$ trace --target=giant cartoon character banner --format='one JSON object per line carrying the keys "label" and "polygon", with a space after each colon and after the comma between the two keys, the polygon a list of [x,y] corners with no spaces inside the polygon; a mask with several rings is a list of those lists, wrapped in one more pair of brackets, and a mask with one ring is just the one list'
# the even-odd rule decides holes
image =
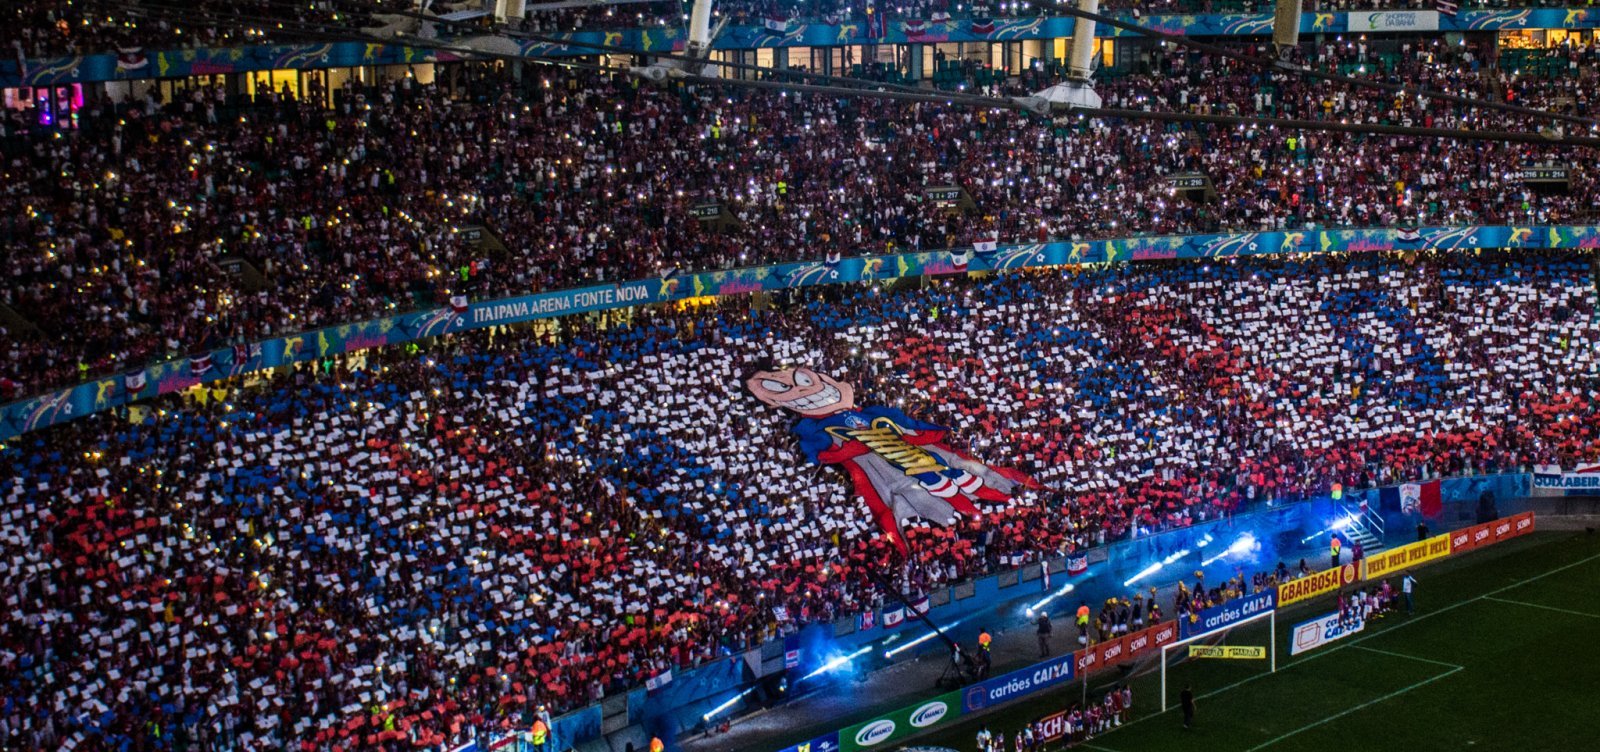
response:
{"label": "giant cartoon character banner", "polygon": [[855,494],[864,500],[882,529],[902,552],[906,551],[903,523],[915,518],[942,525],[953,521],[957,512],[977,517],[976,501],[1006,502],[1030,480],[1015,471],[990,467],[946,445],[947,428],[917,420],[892,407],[855,405],[854,388],[808,367],[756,371],[747,378],[745,385],[760,402],[801,415],[793,427],[802,450],[813,463],[839,466],[850,476]]}

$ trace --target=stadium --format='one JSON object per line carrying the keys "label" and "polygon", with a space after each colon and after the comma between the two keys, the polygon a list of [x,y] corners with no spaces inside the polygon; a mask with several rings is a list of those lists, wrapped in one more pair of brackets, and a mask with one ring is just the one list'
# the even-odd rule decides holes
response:
{"label": "stadium", "polygon": [[969,3],[944,0],[14,0],[0,10],[0,697],[0,751],[857,752],[1592,748],[1600,506],[1600,9],[1588,0],[1187,0]]}

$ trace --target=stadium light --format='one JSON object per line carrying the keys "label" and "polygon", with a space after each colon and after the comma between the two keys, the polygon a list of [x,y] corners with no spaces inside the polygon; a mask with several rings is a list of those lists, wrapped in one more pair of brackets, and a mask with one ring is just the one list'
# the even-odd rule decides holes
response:
{"label": "stadium light", "polygon": [[1252,533],[1245,532],[1224,550],[1202,562],[1202,567],[1208,566],[1216,561],[1228,556],[1246,553],[1255,546],[1256,540]]}
{"label": "stadium light", "polygon": [[[938,632],[930,631],[905,644],[884,652],[884,659],[891,659],[896,655],[926,642],[931,639],[938,636]],[[950,629],[956,627],[966,620],[966,618],[962,618],[945,625],[944,629]]]}
{"label": "stadium light", "polygon": [[1160,570],[1163,566],[1163,562],[1156,562],[1151,564],[1124,582],[1123,587],[1127,587],[1140,580]]}
{"label": "stadium light", "polygon": [[1355,515],[1346,515],[1335,521],[1329,527],[1311,534],[1301,539],[1302,544],[1306,543],[1316,538],[1334,531],[1343,531],[1356,522]]}
{"label": "stadium light", "polygon": [[755,687],[750,687],[717,706],[702,716],[703,722],[709,722],[716,716],[732,707],[747,696],[754,691]]}
{"label": "stadium light", "polygon": [[1054,600],[1073,591],[1075,587],[1072,583],[1068,583],[1055,592],[1041,599],[1030,606],[1026,610],[1027,615],[1031,617],[1038,611]]}
{"label": "stadium light", "polygon": [[828,661],[796,682],[797,684],[819,675],[827,673],[844,666],[848,666],[854,659],[871,651],[871,646],[861,648],[850,654],[836,657]]}

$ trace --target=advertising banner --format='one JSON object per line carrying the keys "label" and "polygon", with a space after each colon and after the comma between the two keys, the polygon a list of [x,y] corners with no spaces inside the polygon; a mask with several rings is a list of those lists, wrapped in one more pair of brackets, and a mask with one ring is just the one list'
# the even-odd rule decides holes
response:
{"label": "advertising banner", "polygon": [[1277,587],[1278,605],[1281,607],[1333,592],[1346,585],[1356,582],[1359,578],[1358,568],[1352,563],[1333,569],[1325,569],[1307,576],[1281,584]]}
{"label": "advertising banner", "polygon": [[1503,540],[1532,532],[1535,528],[1534,512],[1523,512],[1508,518],[1472,526],[1450,533],[1451,555],[1472,549],[1497,543]]}
{"label": "advertising banner", "polygon": [[1375,11],[1373,12],[1356,12],[1348,14],[1347,28],[1353,33],[1385,31],[1439,31],[1439,13],[1435,11]]}
{"label": "advertising banner", "polygon": [[1267,655],[1266,648],[1262,646],[1210,646],[1190,645],[1189,650],[1189,657],[1194,658],[1221,659],[1264,659]]}
{"label": "advertising banner", "polygon": [[1479,525],[1469,528],[1471,540],[1471,547],[1474,548],[1489,545],[1495,542],[1493,533],[1494,523],[1490,522]]}
{"label": "advertising banner", "polygon": [[1238,599],[1200,612],[1192,619],[1180,618],[1179,623],[1184,637],[1202,634],[1227,627],[1251,617],[1273,610],[1281,600],[1280,590],[1268,590],[1263,592]]}
{"label": "advertising banner", "polygon": [[1150,628],[1149,630],[1153,637],[1153,648],[1159,648],[1177,641],[1178,639],[1178,623],[1175,621],[1168,621]]}
{"label": "advertising banner", "polygon": [[1470,549],[1474,547],[1473,531],[1477,526],[1464,528],[1451,532],[1451,547],[1452,553],[1459,553]]}
{"label": "advertising banner", "polygon": [[1132,659],[1154,647],[1153,633],[1155,628],[1150,628],[1128,635],[1124,640],[1124,659]]}
{"label": "advertising banner", "polygon": [[1451,553],[1452,535],[1447,533],[1435,536],[1428,539],[1370,556],[1363,560],[1363,579],[1372,579],[1382,577],[1404,568],[1447,556]]}
{"label": "advertising banner", "polygon": [[1125,644],[1126,636],[1102,642],[1094,646],[1099,652],[1097,659],[1097,665],[1103,668],[1117,663],[1125,659]]}
{"label": "advertising banner", "polygon": [[1516,536],[1514,522],[1508,518],[1492,522],[1494,543],[1498,543]]}
{"label": "advertising banner", "polygon": [[961,710],[968,713],[1008,701],[1072,679],[1075,675],[1076,658],[1072,655],[1066,655],[980,682],[961,690]]}
{"label": "advertising banner", "polygon": [[840,734],[836,731],[799,744],[784,748],[779,752],[839,752],[840,746]]}
{"label": "advertising banner", "polygon": [[1076,670],[1079,675],[1093,673],[1098,667],[1098,658],[1099,652],[1097,648],[1093,646],[1076,651],[1074,654]]}
{"label": "advertising banner", "polygon": [[1518,536],[1531,533],[1535,531],[1534,513],[1530,511],[1517,514],[1512,517],[1513,523],[1513,535]]}
{"label": "advertising banner", "polygon": [[1600,491],[1600,463],[1581,465],[1571,472],[1563,472],[1556,468],[1537,467],[1532,478],[1533,489],[1554,490]]}
{"label": "advertising banner", "polygon": [[1057,741],[1065,736],[1067,729],[1066,724],[1068,712],[1063,710],[1044,717],[1038,721],[1041,737],[1040,741],[1047,744]]}
{"label": "advertising banner", "polygon": [[1365,621],[1357,616],[1352,616],[1341,619],[1339,614],[1335,612],[1297,625],[1293,628],[1290,649],[1291,656],[1313,649],[1364,630]]}
{"label": "advertising banner", "polygon": [[854,725],[837,732],[841,752],[854,752],[858,750],[886,748],[892,742],[940,725],[951,722],[962,714],[962,692],[954,691],[901,709],[864,723]]}

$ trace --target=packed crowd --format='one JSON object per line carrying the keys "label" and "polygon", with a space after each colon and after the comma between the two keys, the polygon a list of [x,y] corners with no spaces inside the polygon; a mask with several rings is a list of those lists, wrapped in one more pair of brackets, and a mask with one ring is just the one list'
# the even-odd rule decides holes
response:
{"label": "packed crowd", "polygon": [[[1120,537],[1195,523],[1248,505],[1439,474],[1485,473],[1600,456],[1600,326],[1589,254],[1487,253],[1153,264],[946,282],[890,291],[873,287],[785,296],[774,309],[648,309],[603,329],[576,319],[532,331],[460,335],[419,352],[379,351],[267,377],[259,386],[224,385],[24,436],[0,449],[0,587],[5,607],[0,620],[0,744],[41,749],[82,745],[159,749],[226,741],[245,748],[400,748],[528,722],[542,704],[559,713],[657,675],[755,646],[801,624],[850,616],[882,601],[870,572],[900,560],[901,590],[916,592]],[[1042,485],[945,526],[907,521],[907,556],[880,533],[841,475],[812,467],[790,437],[790,418],[745,393],[743,371],[764,358],[811,365],[855,387],[858,405],[887,405],[952,429],[952,444],[984,462],[1025,471]]]}
{"label": "packed crowd", "polygon": [[33,59],[72,55],[110,54],[141,49],[153,51],[286,43],[320,39],[301,32],[304,27],[359,27],[374,24],[372,14],[414,10],[417,0],[318,0],[292,3],[281,0],[186,0],[180,4],[164,0],[33,0],[8,4],[0,12],[0,46],[7,55]]}
{"label": "packed crowd", "polygon": [[[155,0],[38,0],[14,3],[0,13],[0,48],[31,58],[104,53],[133,48],[164,50],[319,41],[324,37],[307,30],[334,28],[382,28],[385,15],[418,12],[420,0],[323,0],[296,4],[279,0],[201,0],[180,4]],[[1023,17],[1054,14],[1055,0],[1008,0],[970,3],[947,0],[896,0],[890,4],[873,0],[717,0],[712,12],[736,24],[768,25],[800,22],[858,23],[867,20],[869,7],[892,22],[980,17]],[[669,26],[682,27],[687,21],[689,3],[672,0],[609,3],[598,1],[576,7],[530,9],[525,17],[508,22],[508,28],[526,31],[559,31]],[[1107,0],[1100,4],[1102,12],[1137,11],[1144,13],[1272,13],[1273,5],[1267,0]],[[1412,9],[1433,10],[1433,0],[1328,0],[1315,10]],[[1586,7],[1591,0],[1470,0],[1461,4],[1463,10],[1538,7]],[[478,7],[482,4],[432,4],[435,16],[460,7]],[[473,34],[483,26],[477,21],[454,31]]]}
{"label": "packed crowd", "polygon": [[[987,237],[1011,241],[1299,227],[1579,221],[1595,217],[1594,174],[1578,160],[1571,195],[1536,194],[1505,174],[1529,162],[1560,155],[1550,148],[1473,143],[1438,151],[1415,139],[1097,121],[1052,122],[1016,113],[717,87],[653,88],[630,78],[551,70],[521,78],[474,67],[450,90],[405,77],[373,89],[329,93],[312,90],[303,99],[270,88],[248,104],[199,88],[171,102],[92,103],[74,134],[30,129],[14,111],[0,116],[0,153],[7,162],[0,190],[0,241],[13,250],[0,264],[8,283],[0,300],[31,325],[0,332],[0,398],[14,398],[164,357],[447,301],[698,269],[855,253],[948,247]],[[1206,59],[1172,55],[1153,74],[1110,79],[1100,86],[1108,106],[1479,128],[1537,125],[1441,102],[1330,89],[1315,98],[1303,84]],[[1417,49],[1395,75],[1455,91],[1477,92],[1484,84],[1460,69],[1458,53],[1433,45]],[[1516,82],[1519,100],[1592,114],[1594,66],[1574,78]],[[1163,176],[1190,169],[1210,174],[1221,201],[1196,205],[1173,197]],[[964,185],[977,209],[957,216],[922,199],[925,185]],[[690,207],[721,201],[740,222],[714,230],[688,217]],[[513,251],[502,255],[463,240],[459,227],[483,224]],[[259,286],[228,277],[218,264],[243,259],[261,273]],[[1318,47],[1310,56],[1366,55],[1363,42]]]}

